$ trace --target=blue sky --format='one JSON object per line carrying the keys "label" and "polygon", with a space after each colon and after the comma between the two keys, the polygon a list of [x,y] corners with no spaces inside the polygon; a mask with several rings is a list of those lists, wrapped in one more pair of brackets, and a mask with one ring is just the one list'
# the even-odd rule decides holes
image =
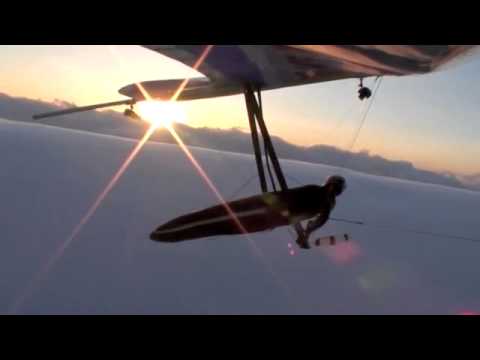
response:
{"label": "blue sky", "polygon": [[[412,161],[417,166],[433,170],[451,171],[463,174],[480,172],[478,135],[480,131],[478,95],[480,91],[480,56],[476,54],[435,74],[397,78],[388,77],[384,79],[364,128],[353,150],[367,150],[391,159]],[[97,102],[121,99],[117,92],[120,87],[138,81],[181,77],[195,74],[192,70],[163,56],[137,46],[0,46],[0,91],[10,95],[51,101],[56,98],[84,105]],[[345,148],[351,143],[355,130],[359,124],[362,105],[356,96],[357,80],[340,81],[278,90],[264,93],[265,114],[272,133],[296,144],[311,145],[321,143]],[[190,124],[194,126],[207,126],[224,128],[237,127],[245,128],[247,124],[243,98],[235,97],[198,101],[184,104]]]}

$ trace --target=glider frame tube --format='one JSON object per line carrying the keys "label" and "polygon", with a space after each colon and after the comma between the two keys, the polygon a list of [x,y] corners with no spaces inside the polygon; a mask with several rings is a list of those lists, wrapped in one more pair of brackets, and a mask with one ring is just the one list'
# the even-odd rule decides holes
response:
{"label": "glider frame tube", "polygon": [[[258,135],[257,123],[263,139],[265,143],[266,152],[265,156],[270,158],[275,172],[276,177],[280,185],[282,191],[288,190],[288,186],[279,161],[278,157],[276,153],[267,127],[264,121],[263,111],[257,99],[251,86],[246,86],[245,91],[245,96],[249,118],[250,128],[252,135],[252,141],[254,149],[260,181],[262,192],[267,192],[267,188],[263,162]],[[260,97],[260,90],[258,90],[259,95]]]}
{"label": "glider frame tube", "polygon": [[[244,93],[245,97],[254,151],[259,176],[260,186],[263,193],[268,191],[261,151],[257,126],[257,122],[265,145],[265,156],[270,158],[275,172],[276,177],[282,191],[288,190],[288,185],[283,172],[271,138],[264,120],[263,113],[263,109],[261,103],[261,89],[257,87],[258,97],[258,102],[257,100],[252,85],[246,85]],[[299,236],[303,236],[305,231],[300,223],[294,225],[295,230]]]}

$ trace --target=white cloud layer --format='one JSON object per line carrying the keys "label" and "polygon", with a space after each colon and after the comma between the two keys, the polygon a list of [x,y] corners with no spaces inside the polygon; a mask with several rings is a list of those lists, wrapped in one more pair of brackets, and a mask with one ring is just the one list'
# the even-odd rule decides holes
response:
{"label": "white cloud layer", "polygon": [[[349,183],[348,191],[339,200],[334,216],[362,220],[369,226],[357,226],[331,222],[318,233],[326,235],[348,232],[352,238],[352,244],[289,254],[288,244],[294,242],[285,229],[253,235],[251,243],[242,236],[217,238],[172,245],[155,243],[147,239],[151,230],[173,217],[214,204],[216,200],[177,146],[149,143],[133,163],[91,220],[64,253],[38,288],[19,308],[19,313],[52,314],[253,314],[339,314],[430,313],[451,314],[467,310],[479,311],[478,264],[480,244],[399,232],[381,226],[391,226],[478,238],[478,215],[480,211],[480,193],[464,190],[372,176],[344,170]],[[2,168],[0,175],[0,227],[2,231],[0,246],[0,313],[6,312],[22,293],[26,285],[64,241],[135,145],[135,141],[114,137],[15,122],[0,121],[0,149]],[[194,155],[225,197],[229,198],[255,170],[253,157],[193,148]],[[339,170],[330,166],[284,161],[285,170],[303,183],[318,183]],[[258,184],[254,182],[237,196],[249,195],[258,192]],[[262,252],[258,257],[252,243]]]}

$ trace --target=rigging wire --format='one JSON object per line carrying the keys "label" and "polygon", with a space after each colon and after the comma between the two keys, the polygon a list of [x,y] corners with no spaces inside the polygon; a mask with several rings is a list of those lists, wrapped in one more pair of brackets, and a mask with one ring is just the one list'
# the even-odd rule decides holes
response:
{"label": "rigging wire", "polygon": [[256,172],[248,178],[242,185],[229,196],[228,195],[227,199],[231,200],[243,191],[256,177],[257,179],[257,174]]}
{"label": "rigging wire", "polygon": [[437,233],[428,231],[409,229],[398,227],[387,225],[369,225],[369,226],[383,229],[388,230],[394,230],[400,232],[409,233],[428,236],[438,238],[452,239],[473,242],[480,243],[480,239],[478,239],[457,235],[451,234]]}
{"label": "rigging wire", "polygon": [[363,226],[373,228],[398,231],[398,232],[409,233],[428,236],[432,237],[449,239],[453,239],[466,241],[480,243],[480,239],[457,235],[453,234],[439,233],[429,231],[412,229],[404,228],[399,226],[376,224],[371,224],[366,222],[354,220],[350,220],[341,218],[334,218],[330,218],[331,221],[340,222]]}
{"label": "rigging wire", "polygon": [[300,185],[300,186],[304,184],[297,178],[291,175],[286,175],[288,174],[284,175],[290,180],[294,180],[292,181],[294,182],[298,185]]}
{"label": "rigging wire", "polygon": [[357,102],[355,101],[352,105],[343,112],[339,117],[339,119],[334,126],[332,126],[328,134],[327,138],[331,138],[333,134],[339,130],[342,127],[345,122],[347,118],[349,118],[354,109],[358,106]]}
{"label": "rigging wire", "polygon": [[[332,217],[330,220],[336,222],[340,222],[380,229],[391,230],[406,233],[428,236],[438,238],[454,239],[459,240],[480,243],[480,239],[476,239],[468,237],[450,234],[438,233],[428,231],[409,229],[387,225],[370,224],[360,221],[356,221]],[[350,144],[347,148],[347,152],[351,152],[356,144],[361,133],[366,123],[367,118],[373,105],[374,101],[382,83],[383,77],[378,77],[375,81],[375,87],[370,101],[367,107],[364,111],[361,118],[360,123]],[[275,183],[266,149],[266,145],[264,140],[264,146],[266,166],[272,186],[274,191],[276,191]],[[242,191],[245,187],[249,185],[255,177],[255,173],[233,194],[229,197],[232,198]],[[343,171],[347,167],[353,158],[352,154],[346,156],[346,160],[341,167]],[[289,180],[293,180],[297,185],[302,185],[302,182],[297,178],[291,175],[285,175]],[[292,239],[295,239],[295,235],[289,226],[287,229]]]}
{"label": "rigging wire", "polygon": [[352,151],[357,142],[358,138],[359,138],[360,134],[364,127],[369,113],[371,109],[379,89],[383,79],[382,77],[376,79],[375,87],[373,93],[372,97],[362,117],[359,125],[350,145],[346,148],[347,153],[345,162],[340,166],[343,169],[350,164],[353,157]]}
{"label": "rigging wire", "polygon": [[[359,126],[357,129],[353,138],[346,150],[347,152],[346,158],[344,163],[338,166],[343,169],[351,160],[352,155],[347,153],[353,149],[366,122],[369,113],[381,84],[383,77],[377,77],[375,80],[375,86],[373,94],[370,101],[367,106],[361,113],[361,118]],[[293,176],[288,174],[284,174],[289,180],[293,180],[296,184],[300,185],[304,184],[302,182]],[[342,116],[336,127],[332,128],[332,132],[340,127],[340,124],[344,121],[344,116]],[[350,114],[354,107],[355,106],[351,106],[345,113],[345,117]]]}

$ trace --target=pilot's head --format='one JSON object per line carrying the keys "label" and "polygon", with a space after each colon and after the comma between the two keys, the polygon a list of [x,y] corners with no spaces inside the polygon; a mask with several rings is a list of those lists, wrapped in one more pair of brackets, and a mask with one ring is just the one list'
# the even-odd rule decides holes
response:
{"label": "pilot's head", "polygon": [[329,191],[330,191],[337,196],[341,195],[346,189],[346,179],[341,176],[336,175],[328,178],[324,185],[328,192]]}

